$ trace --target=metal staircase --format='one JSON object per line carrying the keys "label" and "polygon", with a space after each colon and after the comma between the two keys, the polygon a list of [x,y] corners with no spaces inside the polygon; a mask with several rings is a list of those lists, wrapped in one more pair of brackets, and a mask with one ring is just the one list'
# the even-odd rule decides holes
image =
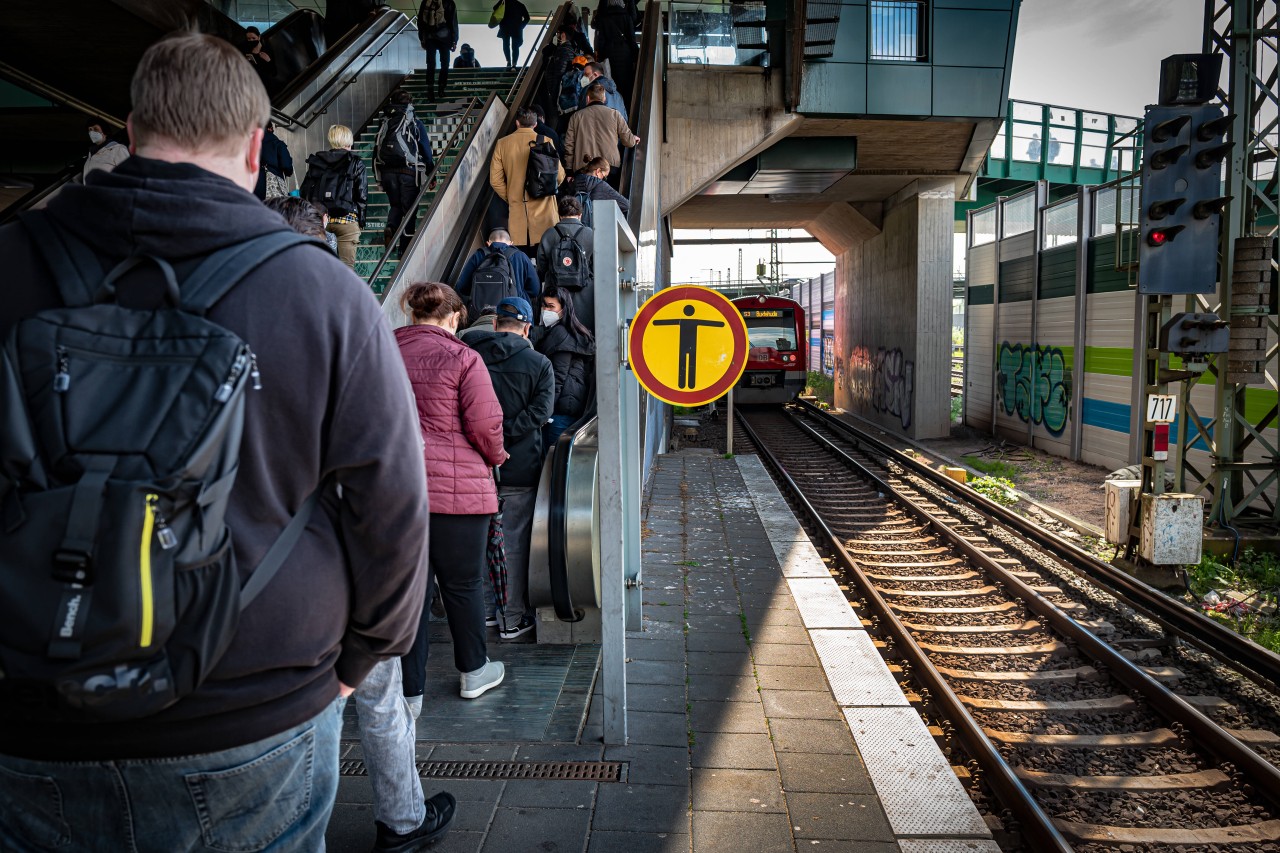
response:
{"label": "metal staircase", "polygon": [[[413,95],[416,115],[427,127],[436,164],[436,171],[427,177],[428,184],[419,201],[419,225],[423,222],[437,194],[460,157],[480,116],[479,108],[493,94],[509,105],[516,89],[517,71],[502,69],[455,69],[450,71],[444,99],[439,99],[428,89],[425,69],[416,71],[405,80],[402,86]],[[368,173],[369,185],[366,221],[357,250],[356,273],[370,284],[375,293],[382,295],[394,277],[399,260],[395,252],[388,253],[382,242],[389,209],[386,196],[377,180],[373,164],[374,144],[382,117],[381,110],[366,123],[357,137],[353,149],[364,160]]]}

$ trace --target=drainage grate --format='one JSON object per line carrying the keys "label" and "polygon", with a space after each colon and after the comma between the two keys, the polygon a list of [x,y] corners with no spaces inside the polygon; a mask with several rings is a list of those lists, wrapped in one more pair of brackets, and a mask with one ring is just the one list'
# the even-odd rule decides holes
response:
{"label": "drainage grate", "polygon": [[[623,762],[566,761],[560,762],[477,761],[425,761],[417,764],[420,777],[428,778],[567,780],[609,782],[623,782]],[[340,775],[345,776],[368,776],[363,760],[351,759],[340,761]]]}

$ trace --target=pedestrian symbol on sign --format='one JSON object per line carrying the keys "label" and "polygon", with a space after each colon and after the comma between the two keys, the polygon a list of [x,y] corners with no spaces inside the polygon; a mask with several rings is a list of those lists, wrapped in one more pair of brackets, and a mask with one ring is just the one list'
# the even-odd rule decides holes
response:
{"label": "pedestrian symbol on sign", "polygon": [[700,406],[723,396],[740,378],[745,368],[748,348],[746,325],[742,315],[728,299],[716,291],[696,286],[679,286],[659,291],[642,305],[632,325],[629,340],[629,363],[643,387],[652,395],[673,405]]}
{"label": "pedestrian symbol on sign", "polygon": [[[654,326],[665,326],[674,325],[679,327],[679,347],[678,388],[683,389],[696,387],[697,348],[699,326],[723,327],[727,324],[721,321],[690,319],[665,319],[652,321]],[[682,312],[686,318],[691,318],[695,311],[694,305],[684,305]]]}

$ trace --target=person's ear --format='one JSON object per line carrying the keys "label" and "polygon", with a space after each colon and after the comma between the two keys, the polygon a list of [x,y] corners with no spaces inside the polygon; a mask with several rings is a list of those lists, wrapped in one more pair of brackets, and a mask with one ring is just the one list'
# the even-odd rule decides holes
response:
{"label": "person's ear", "polygon": [[126,117],[126,128],[128,139],[128,149],[131,156],[136,155],[136,146],[135,133],[132,124],[132,116],[131,113]]}
{"label": "person's ear", "polygon": [[263,128],[255,128],[247,138],[246,147],[244,151],[244,162],[247,174],[252,175],[252,181],[255,185],[261,166],[261,147],[265,132]]}

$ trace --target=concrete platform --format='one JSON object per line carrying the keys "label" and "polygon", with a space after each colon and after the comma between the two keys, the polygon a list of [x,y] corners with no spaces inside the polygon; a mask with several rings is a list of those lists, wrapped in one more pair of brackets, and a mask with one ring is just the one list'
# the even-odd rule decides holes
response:
{"label": "concrete platform", "polygon": [[[484,697],[488,707],[458,701],[447,643],[433,644],[432,681],[419,727],[419,761],[560,762],[620,762],[621,776],[614,782],[507,779],[423,779],[426,791],[451,790],[460,802],[454,829],[432,851],[696,851],[837,851],[930,853],[998,851],[980,817],[756,456],[725,460],[704,450],[660,456],[646,496],[643,536],[644,632],[628,634],[628,745],[603,745],[599,702],[592,702],[577,742],[566,732],[594,647],[529,647],[514,673],[540,660],[539,688],[503,686]],[[368,779],[344,776],[327,842],[333,851],[367,851],[374,840]],[[561,665],[565,695],[547,701]],[[516,709],[523,691],[537,708]],[[359,758],[357,741],[345,747],[345,758]]]}

